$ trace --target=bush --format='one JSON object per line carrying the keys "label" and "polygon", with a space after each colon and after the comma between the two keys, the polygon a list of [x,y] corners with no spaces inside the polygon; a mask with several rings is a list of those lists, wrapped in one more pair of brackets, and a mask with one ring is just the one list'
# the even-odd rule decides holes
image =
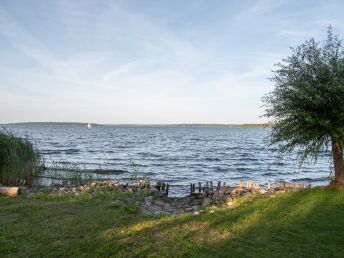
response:
{"label": "bush", "polygon": [[3,129],[0,132],[0,184],[7,185],[16,185],[21,184],[32,185],[37,180],[37,176],[43,171],[43,161],[41,156],[39,152],[28,139],[18,137],[11,133]]}

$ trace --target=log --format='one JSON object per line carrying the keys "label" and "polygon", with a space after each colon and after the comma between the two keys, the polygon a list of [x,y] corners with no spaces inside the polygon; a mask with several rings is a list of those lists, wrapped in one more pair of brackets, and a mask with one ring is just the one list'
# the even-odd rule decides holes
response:
{"label": "log", "polygon": [[20,195],[21,191],[20,187],[0,187],[0,195],[4,195],[14,197]]}

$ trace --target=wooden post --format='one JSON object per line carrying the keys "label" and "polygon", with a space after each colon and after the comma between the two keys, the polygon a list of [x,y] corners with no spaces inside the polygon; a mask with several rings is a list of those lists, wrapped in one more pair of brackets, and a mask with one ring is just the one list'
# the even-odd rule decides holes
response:
{"label": "wooden post", "polygon": [[277,188],[278,187],[278,183],[276,179],[274,182],[274,188]]}
{"label": "wooden post", "polygon": [[226,187],[226,182],[223,182],[223,187]]}
{"label": "wooden post", "polygon": [[212,192],[213,190],[213,181],[210,181],[210,188]]}
{"label": "wooden post", "polygon": [[243,188],[243,180],[240,180],[239,183],[239,187],[242,188]]}
{"label": "wooden post", "polygon": [[272,189],[271,188],[271,183],[269,179],[268,181],[268,190]]}
{"label": "wooden post", "polygon": [[159,192],[161,188],[161,181],[157,181],[156,183],[156,187],[158,190]]}
{"label": "wooden post", "polygon": [[246,188],[249,188],[249,181],[247,180],[246,184]]}
{"label": "wooden post", "polygon": [[198,182],[198,189],[199,193],[201,193],[202,187],[201,186],[201,182]]}
{"label": "wooden post", "polygon": [[168,195],[169,189],[169,184],[167,182],[166,187],[166,195]]}
{"label": "wooden post", "polygon": [[21,194],[21,190],[20,187],[0,187],[0,195],[5,195],[13,197],[17,196]]}
{"label": "wooden post", "polygon": [[193,192],[193,187],[191,182],[190,184],[190,194],[194,193]]}
{"label": "wooden post", "polygon": [[217,190],[218,191],[220,191],[221,185],[221,181],[218,181]]}
{"label": "wooden post", "polygon": [[256,188],[259,189],[260,187],[260,182],[258,180],[256,183]]}
{"label": "wooden post", "polygon": [[162,191],[165,191],[166,184],[164,183],[162,183]]}

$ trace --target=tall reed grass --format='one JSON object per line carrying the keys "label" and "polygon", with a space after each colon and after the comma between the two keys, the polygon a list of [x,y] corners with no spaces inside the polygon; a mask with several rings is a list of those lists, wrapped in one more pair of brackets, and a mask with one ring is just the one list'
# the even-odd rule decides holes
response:
{"label": "tall reed grass", "polygon": [[41,155],[37,149],[35,148],[30,140],[20,137],[16,136],[12,133],[4,129],[0,129],[0,184],[9,186],[21,184],[32,185],[36,182],[38,176],[43,172],[43,160]]}

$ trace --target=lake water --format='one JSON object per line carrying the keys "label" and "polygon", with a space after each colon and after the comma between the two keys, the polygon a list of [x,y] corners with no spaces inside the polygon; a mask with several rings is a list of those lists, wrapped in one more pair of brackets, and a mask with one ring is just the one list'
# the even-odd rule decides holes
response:
{"label": "lake water", "polygon": [[207,128],[140,126],[95,126],[90,129],[79,125],[12,125],[5,127],[19,135],[30,138],[43,154],[48,167],[54,162],[60,162],[64,164],[72,164],[76,163],[91,171],[99,168],[108,169],[110,174],[103,175],[99,177],[117,179],[123,181],[128,180],[132,174],[133,166],[129,164],[131,159],[134,163],[140,177],[149,177],[152,181],[161,180],[171,183],[171,194],[179,195],[187,193],[189,189],[188,184],[192,182],[221,181],[230,184],[238,184],[239,179],[250,180],[258,180],[263,184],[267,184],[267,180],[283,180],[298,183],[310,183],[314,185],[320,185],[328,183],[331,161],[329,153],[318,160],[317,164],[306,164],[300,170],[294,155],[280,156],[276,149],[267,147],[265,140],[271,129],[243,128]]}

